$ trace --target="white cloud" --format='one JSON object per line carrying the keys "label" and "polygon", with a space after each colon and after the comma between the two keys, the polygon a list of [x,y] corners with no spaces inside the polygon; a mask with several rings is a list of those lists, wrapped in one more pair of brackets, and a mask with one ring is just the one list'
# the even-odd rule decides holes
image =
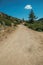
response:
{"label": "white cloud", "polygon": [[32,6],[31,5],[27,5],[26,4],[25,9],[32,9]]}

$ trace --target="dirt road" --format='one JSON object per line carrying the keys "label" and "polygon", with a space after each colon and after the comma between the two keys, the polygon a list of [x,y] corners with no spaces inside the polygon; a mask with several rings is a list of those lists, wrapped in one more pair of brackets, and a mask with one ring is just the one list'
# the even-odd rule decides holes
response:
{"label": "dirt road", "polygon": [[16,31],[11,33],[8,37],[1,42],[0,43],[0,65],[43,65],[43,33],[34,31],[29,29],[22,25],[19,25]]}

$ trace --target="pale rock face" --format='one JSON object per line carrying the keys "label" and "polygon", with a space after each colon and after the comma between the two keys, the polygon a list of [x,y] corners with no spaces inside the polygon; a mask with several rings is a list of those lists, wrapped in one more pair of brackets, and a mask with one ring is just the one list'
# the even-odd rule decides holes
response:
{"label": "pale rock face", "polygon": [[2,14],[0,11],[0,16]]}
{"label": "pale rock face", "polygon": [[14,25],[14,23],[11,23],[12,28]]}
{"label": "pale rock face", "polygon": [[0,16],[4,16],[3,15],[0,11]]}

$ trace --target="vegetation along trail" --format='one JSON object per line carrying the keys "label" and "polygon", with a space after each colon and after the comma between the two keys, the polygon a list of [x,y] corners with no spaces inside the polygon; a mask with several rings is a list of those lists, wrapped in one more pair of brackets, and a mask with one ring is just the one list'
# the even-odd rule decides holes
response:
{"label": "vegetation along trail", "polygon": [[16,31],[11,33],[8,37],[1,42],[0,43],[0,65],[43,65],[43,32],[37,32],[30,29],[29,29],[23,25],[21,24],[19,25],[18,26],[18,27]]}

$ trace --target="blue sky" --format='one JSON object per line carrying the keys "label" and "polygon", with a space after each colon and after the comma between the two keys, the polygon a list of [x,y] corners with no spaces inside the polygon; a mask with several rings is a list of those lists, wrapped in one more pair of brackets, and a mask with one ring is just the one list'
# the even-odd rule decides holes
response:
{"label": "blue sky", "polygon": [[22,19],[22,18],[27,19],[28,19],[28,15],[31,9],[28,8],[29,9],[24,8],[28,5],[30,5],[31,8],[32,6],[32,10],[33,9],[36,16],[40,18],[43,17],[43,0],[0,0],[0,12],[3,12],[11,16],[16,17]]}

